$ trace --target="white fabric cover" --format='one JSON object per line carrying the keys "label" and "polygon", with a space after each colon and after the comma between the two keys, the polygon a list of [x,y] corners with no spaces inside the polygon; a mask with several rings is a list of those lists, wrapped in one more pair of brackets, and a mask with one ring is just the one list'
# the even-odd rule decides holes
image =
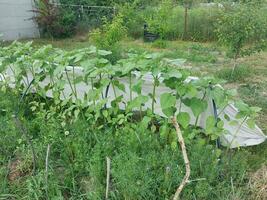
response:
{"label": "white fabric cover", "polygon": [[[219,138],[223,146],[230,146],[230,148],[234,148],[244,146],[249,146],[256,145],[262,143],[266,140],[266,136],[258,126],[253,129],[249,128],[246,123],[241,124],[241,119],[237,125],[231,125],[224,117],[225,113],[229,116],[231,120],[235,119],[235,115],[239,112],[238,111],[233,104],[230,104],[220,113],[220,110],[216,110],[220,115],[219,118],[224,121],[224,129],[228,132]],[[207,116],[214,116],[214,109],[212,103],[212,99],[208,99],[208,109],[199,116],[198,126],[205,129]],[[161,84],[156,90],[156,94],[155,113],[161,116],[164,116],[161,109],[160,104],[160,97],[163,93],[172,91],[167,87]],[[147,95],[152,92],[153,85],[153,81],[152,76],[148,73],[141,78],[145,81],[142,87],[142,95]],[[79,99],[83,100],[86,92],[90,91],[92,85],[87,85],[84,83],[80,83],[76,85],[77,89],[77,94]],[[130,101],[129,92],[129,84],[127,79],[123,78],[118,81],[124,84],[126,91],[124,92],[116,90],[117,95],[124,95],[124,101]],[[194,125],[196,120],[190,108],[182,104],[181,112],[189,112],[191,117],[190,124]],[[110,86],[108,93],[108,101],[107,106],[109,106],[111,101],[115,99],[114,92]],[[68,97],[71,93],[71,89],[69,85],[65,85],[64,93]],[[75,71],[76,75],[83,75],[83,69],[79,67],[75,67]],[[38,84],[42,87],[46,86],[50,82],[48,78]],[[152,100],[150,99],[145,105],[144,107],[147,107],[151,108]],[[10,76],[12,80],[12,72],[8,69],[5,76]],[[193,81],[199,79],[196,77],[189,77],[187,81]],[[52,97],[52,92],[48,90],[47,95],[48,97]],[[71,72],[72,72],[72,67],[65,68]],[[137,77],[139,76],[138,72],[133,74]],[[137,94],[133,93],[133,98],[137,96]],[[31,82],[32,78],[30,75],[28,77]],[[126,106],[122,104],[121,107],[122,109]],[[137,80],[137,78],[133,78],[133,82]],[[60,99],[64,99],[63,94]],[[179,102],[177,102],[177,107],[179,107]]]}

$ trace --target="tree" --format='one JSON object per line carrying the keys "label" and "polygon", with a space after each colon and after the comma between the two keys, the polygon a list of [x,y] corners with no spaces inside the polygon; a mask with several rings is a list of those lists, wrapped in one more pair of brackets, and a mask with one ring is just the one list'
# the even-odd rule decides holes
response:
{"label": "tree", "polygon": [[260,15],[259,9],[261,9],[259,4],[238,4],[231,8],[231,10],[224,12],[223,16],[218,21],[216,33],[220,43],[224,44],[228,49],[228,56],[234,59],[234,64],[232,72],[232,75],[236,67],[236,62],[238,58],[258,52],[262,50],[265,46],[265,41],[267,30],[267,26],[266,19]]}
{"label": "tree", "polygon": [[181,0],[182,5],[183,3],[184,9],[184,29],[183,38],[184,40],[187,39],[188,23],[188,7],[189,9],[192,5],[193,1],[191,0]]}

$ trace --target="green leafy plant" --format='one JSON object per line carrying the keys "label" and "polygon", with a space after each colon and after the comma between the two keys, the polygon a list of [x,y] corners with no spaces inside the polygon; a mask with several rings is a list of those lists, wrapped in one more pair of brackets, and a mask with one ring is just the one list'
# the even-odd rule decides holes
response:
{"label": "green leafy plant", "polygon": [[[192,198],[192,190],[204,198],[217,196],[202,191],[202,187],[210,191],[216,181],[210,180],[202,186],[201,184],[194,185],[188,184],[190,174],[197,179],[205,171],[205,175],[210,174],[204,170],[195,166],[202,166],[203,163],[214,163],[213,168],[217,169],[217,160],[220,153],[207,143],[216,139],[223,133],[223,123],[211,116],[207,118],[205,131],[198,127],[199,118],[207,110],[208,99],[214,99],[220,110],[223,110],[233,99],[233,92],[216,86],[217,80],[208,77],[201,78],[199,80],[187,81],[191,71],[179,68],[185,61],[177,58],[176,60],[165,59],[161,53],[136,53],[131,51],[114,64],[107,59],[113,53],[93,46],[71,51],[56,49],[51,46],[34,47],[31,42],[28,43],[13,42],[10,46],[0,47],[1,73],[8,70],[12,79],[5,78],[7,88],[0,93],[8,94],[11,91],[18,95],[30,91],[22,97],[25,103],[18,114],[29,129],[28,140],[35,145],[37,157],[36,169],[38,176],[27,179],[27,191],[30,198],[33,195],[43,199],[50,194],[59,197],[67,195],[80,200],[85,194],[88,198],[104,198],[106,178],[105,157],[111,158],[112,174],[108,197],[142,199],[145,198],[170,198],[176,187],[181,182],[174,198]],[[236,120],[243,120],[252,127],[260,109],[256,107],[251,107],[241,102],[236,101],[236,107],[240,108]],[[197,159],[189,161],[189,156],[196,155],[190,150],[196,148],[213,152],[211,160],[200,164]],[[142,78],[146,74],[151,75],[153,86],[148,95],[144,95],[142,88],[145,81]],[[29,143],[21,139],[9,148],[15,151],[17,145],[19,150],[28,150],[30,147]],[[8,109],[0,107],[0,120],[13,119]],[[164,84],[168,90],[160,96],[160,102],[156,102],[157,88]],[[161,117],[155,114],[155,103],[160,103],[162,111],[167,118]],[[2,126],[5,129],[4,134],[15,128],[8,123]],[[80,94],[77,87],[81,83],[87,87],[87,90]],[[108,90],[113,91],[115,98],[109,101]],[[177,137],[181,145],[182,155],[177,150]],[[183,168],[180,163],[185,162],[186,172],[183,180]],[[193,115],[181,109],[186,106],[192,111]],[[51,144],[51,152],[44,156],[44,153]],[[13,139],[8,136],[6,137],[9,145]],[[151,107],[147,108],[147,102],[151,101]],[[76,73],[75,70],[80,69],[82,73]],[[126,185],[136,185],[125,189]],[[212,172],[218,176],[217,170]],[[62,174],[57,178],[53,175]],[[15,87],[10,91],[10,85]],[[11,107],[3,103],[4,107]],[[172,126],[167,122],[171,120]],[[122,80],[127,80],[127,85]],[[126,167],[127,171],[121,170]],[[29,92],[34,90],[35,94]],[[191,118],[194,117],[194,124]],[[33,161],[28,162],[32,165]]]}
{"label": "green leafy plant", "polygon": [[107,20],[104,21],[104,25],[100,29],[96,29],[89,34],[89,37],[91,37],[96,46],[99,48],[107,50],[111,50],[113,53],[110,57],[111,62],[114,64],[121,56],[120,48],[118,44],[121,40],[127,36],[127,29],[124,24],[123,15],[119,14],[118,15],[114,17],[112,21],[110,22]]}
{"label": "green leafy plant", "polygon": [[54,37],[58,38],[63,37],[68,37],[72,35],[73,35],[75,28],[76,23],[76,19],[74,14],[71,10],[67,9],[61,9],[59,8],[48,0],[35,0],[35,7],[32,11],[35,15],[33,18],[37,23],[41,29],[41,30],[44,35],[48,35],[50,37]]}
{"label": "green leafy plant", "polygon": [[[149,12],[144,14],[144,18],[149,27],[149,31],[153,33],[159,34],[161,40],[162,39],[167,39],[168,35],[175,27],[174,27],[172,21],[173,23],[174,19],[165,21],[166,19],[170,19],[170,16],[173,17],[172,12],[173,3],[172,0],[164,0],[155,10],[150,13]],[[166,23],[162,23],[164,20],[165,22]]]}
{"label": "green leafy plant", "polygon": [[259,5],[249,4],[245,5],[239,4],[231,10],[224,13],[221,19],[218,21],[217,30],[216,30],[219,41],[224,45],[228,47],[229,52],[229,56],[234,59],[234,64],[232,74],[232,76],[236,67],[236,60],[240,57],[253,54],[253,53],[261,51],[264,47],[265,43],[264,39],[266,39],[266,20],[261,16],[261,12],[259,12],[260,8]]}

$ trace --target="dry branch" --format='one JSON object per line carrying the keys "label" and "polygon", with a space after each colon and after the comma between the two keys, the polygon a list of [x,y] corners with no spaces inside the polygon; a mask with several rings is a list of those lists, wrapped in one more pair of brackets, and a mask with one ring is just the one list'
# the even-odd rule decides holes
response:
{"label": "dry branch", "polygon": [[177,135],[178,139],[182,152],[185,165],[186,171],[186,173],[182,181],[177,189],[175,194],[173,200],[178,200],[181,192],[185,186],[188,181],[189,181],[190,173],[190,163],[188,158],[185,144],[180,127],[175,117],[174,117],[170,120],[172,120],[172,124],[173,124],[176,130]]}
{"label": "dry branch", "polygon": [[109,187],[110,179],[110,175],[111,161],[109,157],[106,157],[107,166],[107,170],[106,185],[106,192],[105,199],[107,200],[108,199]]}
{"label": "dry branch", "polygon": [[50,144],[48,144],[47,149],[46,155],[45,166],[45,175],[46,189],[46,195],[47,199],[49,199],[48,190],[48,174],[49,160],[50,148]]}

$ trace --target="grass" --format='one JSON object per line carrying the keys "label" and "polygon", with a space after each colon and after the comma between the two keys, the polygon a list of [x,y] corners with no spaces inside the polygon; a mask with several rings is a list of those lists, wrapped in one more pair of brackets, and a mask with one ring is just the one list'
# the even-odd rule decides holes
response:
{"label": "grass", "polygon": [[236,69],[234,70],[230,68],[223,68],[217,71],[216,76],[217,77],[221,79],[225,80],[229,83],[238,82],[244,82],[250,77],[253,72],[253,69],[251,67],[243,65],[239,65],[241,66],[236,67]]}
{"label": "grass", "polygon": [[[86,122],[82,119],[78,119],[75,123],[68,125],[70,135],[65,135],[56,118],[45,119],[38,115],[22,115],[25,125],[28,129],[34,143],[38,157],[37,164],[37,171],[35,175],[31,175],[31,155],[24,140],[14,128],[12,117],[12,111],[18,106],[14,102],[14,94],[9,92],[5,94],[0,94],[0,102],[1,108],[6,110],[5,114],[0,115],[0,121],[8,123],[1,123],[1,130],[7,138],[0,141],[0,151],[5,151],[0,157],[0,199],[47,199],[45,189],[45,155],[47,143],[51,143],[51,152],[49,160],[48,199],[103,199],[105,188],[106,169],[105,162],[106,155],[111,158],[112,166],[111,170],[112,178],[110,192],[110,199],[127,199],[131,200],[142,199],[169,199],[175,190],[183,174],[182,156],[177,148],[171,148],[165,136],[155,137],[155,132],[151,129],[143,129],[139,121],[128,126],[122,126],[118,130],[106,127],[100,130],[91,128],[90,121]],[[194,181],[187,185],[182,195],[182,199],[189,200],[193,199],[208,200],[216,199],[233,200],[238,197],[243,200],[251,200],[247,174],[267,162],[263,157],[267,152],[264,144],[259,146],[246,148],[231,152],[231,157],[222,148],[222,152],[212,145],[198,138],[187,144],[192,169],[191,180],[204,179],[200,181]],[[25,104],[22,111],[27,110],[29,105]],[[99,142],[97,142],[92,131],[97,135]]]}

